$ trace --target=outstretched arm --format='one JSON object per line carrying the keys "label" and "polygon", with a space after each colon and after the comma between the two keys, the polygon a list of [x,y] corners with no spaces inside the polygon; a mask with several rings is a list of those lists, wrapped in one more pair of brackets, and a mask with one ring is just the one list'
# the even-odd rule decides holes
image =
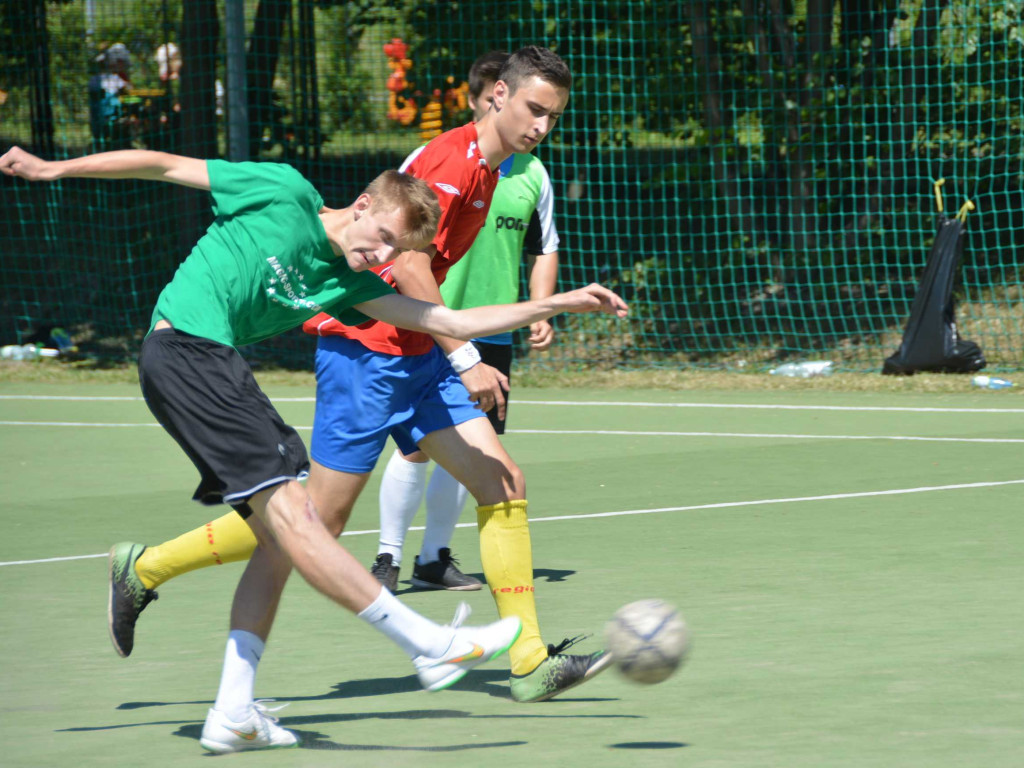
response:
{"label": "outstretched arm", "polygon": [[628,311],[627,305],[617,294],[598,284],[592,284],[582,288],[543,299],[506,305],[496,305],[457,310],[395,294],[388,295],[356,305],[355,309],[370,317],[404,328],[434,334],[441,334],[466,340],[479,336],[487,336],[519,328],[563,312],[581,313],[598,311],[624,318]]}
{"label": "outstretched arm", "polygon": [[14,147],[0,157],[0,171],[6,175],[24,178],[30,181],[47,181],[70,177],[118,179],[134,178],[168,182],[209,191],[210,185],[206,161],[167,153],[144,150],[124,150],[100,153],[61,161],[45,161],[18,147]]}

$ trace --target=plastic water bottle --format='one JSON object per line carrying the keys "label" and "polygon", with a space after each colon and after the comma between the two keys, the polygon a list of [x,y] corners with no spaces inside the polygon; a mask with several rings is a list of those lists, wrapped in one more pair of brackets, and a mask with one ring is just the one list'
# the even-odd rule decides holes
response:
{"label": "plastic water bottle", "polygon": [[977,387],[994,390],[1005,389],[1015,386],[1011,381],[997,377],[985,375],[977,375],[972,378],[972,384]]}
{"label": "plastic water bottle", "polygon": [[40,356],[40,348],[33,344],[27,344],[23,345],[6,345],[0,348],[0,359],[16,361],[29,361],[38,359]]}
{"label": "plastic water bottle", "polygon": [[799,378],[821,377],[830,376],[834,373],[834,369],[832,361],[807,361],[798,363],[787,363],[768,371],[772,375]]}

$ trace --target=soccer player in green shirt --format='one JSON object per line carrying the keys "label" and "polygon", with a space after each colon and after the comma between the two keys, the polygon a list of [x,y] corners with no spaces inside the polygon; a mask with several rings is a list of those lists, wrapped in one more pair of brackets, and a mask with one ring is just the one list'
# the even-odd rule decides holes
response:
{"label": "soccer player in green shirt", "polygon": [[[207,504],[229,504],[248,522],[259,542],[236,589],[220,690],[203,727],[201,746],[214,752],[296,745],[298,739],[254,700],[255,673],[286,581],[293,567],[317,590],[374,626],[409,655],[426,690],[446,689],[475,666],[506,651],[519,635],[522,622],[513,616],[483,627],[462,627],[459,614],[451,625],[440,626],[406,607],[378,583],[327,530],[317,513],[317,503],[300,483],[310,468],[305,449],[294,430],[283,422],[236,349],[294,328],[323,309],[354,323],[372,318],[414,330],[464,339],[526,325],[562,311],[604,311],[624,316],[627,307],[617,295],[596,285],[537,302],[459,311],[398,295],[367,268],[384,263],[401,251],[425,247],[435,235],[439,216],[437,199],[423,181],[391,171],[381,175],[348,207],[332,210],[298,171],[281,164],[208,161],[143,150],[109,152],[62,161],[45,161],[15,146],[0,158],[0,172],[32,181],[50,181],[62,178],[134,178],[168,182],[210,192],[216,218],[160,295],[139,358],[140,382],[148,407],[197,467],[202,478],[193,498]],[[126,559],[111,562],[111,581],[117,585]],[[111,599],[135,601],[141,596],[112,588]]]}

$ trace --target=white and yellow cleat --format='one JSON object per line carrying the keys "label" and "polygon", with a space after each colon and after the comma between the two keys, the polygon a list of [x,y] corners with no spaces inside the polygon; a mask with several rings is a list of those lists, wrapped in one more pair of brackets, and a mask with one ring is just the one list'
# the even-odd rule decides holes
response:
{"label": "white and yellow cleat", "polygon": [[440,657],[419,656],[413,659],[421,685],[428,691],[435,692],[450,687],[466,675],[468,671],[505,653],[517,640],[522,630],[521,620],[517,617],[509,617],[481,627],[461,627],[462,622],[468,617],[470,610],[466,603],[460,603],[451,625],[456,630],[454,639],[445,654]]}
{"label": "white and yellow cleat", "polygon": [[241,722],[234,722],[223,713],[213,708],[209,709],[200,740],[201,746],[208,751],[221,754],[250,750],[294,747],[299,743],[295,734],[277,724],[278,719],[268,713],[280,710],[284,705],[274,708],[265,707],[268,700],[258,700],[253,703],[248,717]]}

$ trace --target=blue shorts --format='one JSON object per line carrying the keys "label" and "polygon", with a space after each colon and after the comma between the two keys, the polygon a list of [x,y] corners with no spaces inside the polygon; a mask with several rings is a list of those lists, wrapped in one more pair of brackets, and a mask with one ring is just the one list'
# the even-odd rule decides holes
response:
{"label": "blue shorts", "polygon": [[311,456],[316,462],[334,470],[352,473],[372,472],[390,434],[403,453],[415,452],[420,440],[429,433],[485,416],[473,404],[467,391],[438,346],[422,356],[395,356],[371,351],[357,341],[335,336],[319,338],[315,361],[316,387],[316,406],[311,445]]}

